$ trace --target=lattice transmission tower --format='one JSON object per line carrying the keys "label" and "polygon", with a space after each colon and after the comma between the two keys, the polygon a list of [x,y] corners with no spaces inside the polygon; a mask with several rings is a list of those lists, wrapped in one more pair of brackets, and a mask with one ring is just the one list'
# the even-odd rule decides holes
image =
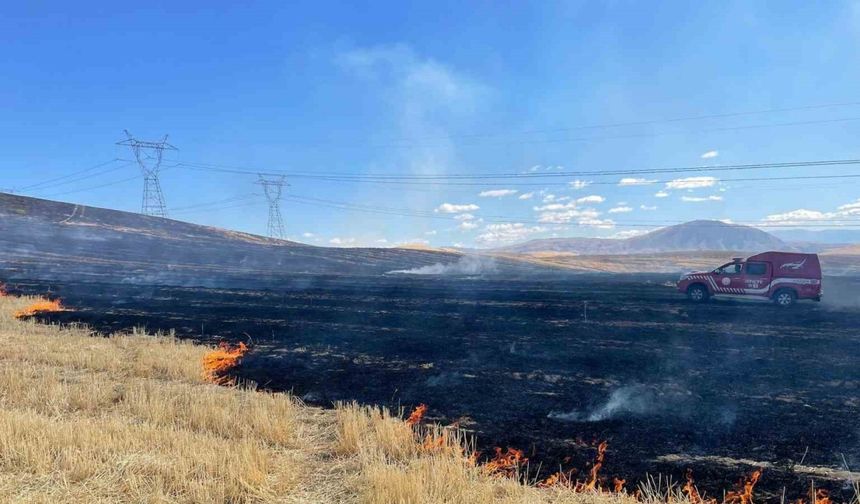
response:
{"label": "lattice transmission tower", "polygon": [[285,180],[285,176],[270,176],[266,177],[259,173],[259,179],[256,183],[262,186],[264,193],[269,205],[269,211],[267,227],[267,233],[268,237],[272,238],[285,239],[285,234],[283,220],[280,209],[281,194],[284,186],[288,185]]}
{"label": "lattice transmission tower", "polygon": [[166,205],[159,178],[164,151],[169,150],[178,151],[176,147],[167,142],[167,134],[159,141],[143,141],[135,139],[127,130],[123,130],[128,138],[116,144],[130,147],[141,170],[144,180],[144,184],[141,209],[143,215],[167,217]]}

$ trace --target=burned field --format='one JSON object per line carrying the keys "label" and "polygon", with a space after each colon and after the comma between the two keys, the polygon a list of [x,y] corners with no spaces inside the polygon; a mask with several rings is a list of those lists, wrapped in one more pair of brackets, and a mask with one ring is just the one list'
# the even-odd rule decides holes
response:
{"label": "burned field", "polygon": [[[848,500],[842,454],[852,468],[860,464],[860,311],[840,295],[840,305],[804,303],[788,311],[768,305],[722,301],[693,306],[664,283],[675,278],[655,275],[594,275],[539,281],[413,277],[309,277],[269,290],[227,290],[100,284],[49,286],[69,310],[45,316],[53,322],[83,322],[104,333],[144,325],[150,330],[175,329],[180,337],[204,341],[246,342],[252,348],[237,373],[270,389],[291,391],[310,403],[323,405],[350,400],[409,408],[426,402],[429,419],[475,431],[480,449],[514,446],[527,452],[532,470],[543,476],[562,468],[585,467],[598,440],[610,443],[603,474],[635,481],[660,472],[682,480],[685,468],[692,468],[700,489],[717,496],[755,466],[766,468],[759,488],[774,497],[786,486],[788,499],[803,496],[812,480]],[[827,279],[824,290],[858,298],[860,285],[855,279]],[[45,292],[47,285],[21,283],[21,290]]]}

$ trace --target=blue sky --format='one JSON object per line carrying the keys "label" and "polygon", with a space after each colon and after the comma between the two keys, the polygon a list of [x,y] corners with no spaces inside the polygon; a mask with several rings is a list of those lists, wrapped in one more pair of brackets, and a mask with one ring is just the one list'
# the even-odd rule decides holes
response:
{"label": "blue sky", "polygon": [[101,3],[27,2],[5,7],[0,22],[0,175],[0,187],[30,195],[132,211],[139,211],[142,183],[135,165],[119,161],[55,182],[45,182],[131,154],[115,145],[126,128],[141,139],[156,139],[167,132],[179,151],[171,154],[161,178],[170,215],[179,219],[264,234],[268,209],[253,175],[201,169],[202,164],[243,170],[341,176],[340,180],[289,176],[282,208],[288,237],[313,244],[388,246],[406,242],[484,247],[549,236],[622,236],[697,217],[747,223],[840,224],[860,214],[860,179],[735,181],[709,179],[860,174],[860,166],[767,169],[745,172],[706,172],[628,177],[604,175],[471,180],[485,185],[398,184],[343,180],[343,175],[390,174],[413,176],[588,172],[860,158],[860,2],[523,2],[376,2],[369,6],[324,2],[152,2],[143,6]]}

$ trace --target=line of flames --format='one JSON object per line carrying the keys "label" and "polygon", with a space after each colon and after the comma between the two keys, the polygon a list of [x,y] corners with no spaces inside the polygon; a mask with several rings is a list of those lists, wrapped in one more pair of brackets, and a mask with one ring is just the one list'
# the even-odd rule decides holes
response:
{"label": "line of flames", "polygon": [[[430,453],[451,452],[462,456],[468,465],[480,468],[488,474],[503,477],[520,478],[528,460],[523,451],[512,447],[504,448],[496,447],[492,457],[479,465],[480,452],[475,451],[469,452],[456,440],[456,436],[446,435],[444,430],[424,433],[420,446],[422,451]],[[537,487],[543,488],[554,487],[564,487],[578,493],[592,492],[605,493],[626,493],[626,479],[614,477],[611,486],[604,484],[599,474],[605,462],[608,444],[605,440],[596,445],[596,455],[585,480],[576,479],[577,469],[559,471],[536,483]],[[755,469],[739,481],[733,490],[726,493],[722,504],[753,504],[753,495],[756,484],[761,480],[762,469]],[[680,488],[692,504],[720,504],[716,498],[705,498],[700,494],[695,485],[692,470],[688,469],[686,473],[686,483]],[[809,502],[801,498],[791,504],[833,504],[827,491],[823,489],[811,489]],[[417,429],[427,410],[427,405],[421,404],[408,416],[407,424]],[[641,497],[638,490],[630,494],[634,499]]]}
{"label": "line of flames", "polygon": [[14,317],[18,319],[23,319],[41,313],[55,312],[64,311],[65,309],[59,300],[47,300],[43,299],[34,302],[25,308],[20,309],[15,312]]}
{"label": "line of flames", "polygon": [[230,375],[230,371],[240,364],[243,357],[247,352],[248,348],[245,344],[240,342],[238,345],[231,345],[223,341],[216,349],[209,352],[203,356],[202,361],[204,379],[213,383],[228,386],[235,385],[237,381],[236,377]]}

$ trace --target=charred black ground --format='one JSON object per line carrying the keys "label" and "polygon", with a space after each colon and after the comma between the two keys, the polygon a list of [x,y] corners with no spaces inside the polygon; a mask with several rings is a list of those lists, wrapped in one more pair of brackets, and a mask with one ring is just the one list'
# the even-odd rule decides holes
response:
{"label": "charred black ground", "polygon": [[[693,305],[665,284],[675,278],[653,275],[594,275],[546,281],[483,279],[359,277],[309,277],[291,280],[276,289],[252,291],[100,284],[52,285],[20,283],[20,290],[58,294],[73,311],[49,315],[50,321],[87,323],[104,333],[142,325],[150,329],[176,329],[179,336],[199,340],[250,341],[254,347],[238,373],[272,390],[289,390],[317,405],[345,399],[407,408],[427,402],[432,420],[457,423],[477,433],[479,447],[510,446],[525,449],[540,474],[552,472],[570,455],[570,466],[581,466],[594,454],[589,445],[596,439],[610,442],[604,474],[636,480],[657,472],[682,477],[685,467],[693,467],[700,487],[713,495],[727,488],[750,467],[740,463],[726,467],[695,457],[718,456],[770,463],[760,487],[774,497],[786,486],[788,498],[800,497],[808,488],[811,476],[798,464],[841,469],[843,453],[851,466],[860,466],[860,310],[850,307],[860,294],[860,280],[826,278],[825,293],[839,298],[839,305],[808,303],[787,311],[768,305],[728,302]],[[818,483],[847,498],[848,489],[839,481],[816,476]],[[681,463],[660,457],[673,455],[689,458]],[[584,321],[583,303],[588,300],[588,322]]]}

